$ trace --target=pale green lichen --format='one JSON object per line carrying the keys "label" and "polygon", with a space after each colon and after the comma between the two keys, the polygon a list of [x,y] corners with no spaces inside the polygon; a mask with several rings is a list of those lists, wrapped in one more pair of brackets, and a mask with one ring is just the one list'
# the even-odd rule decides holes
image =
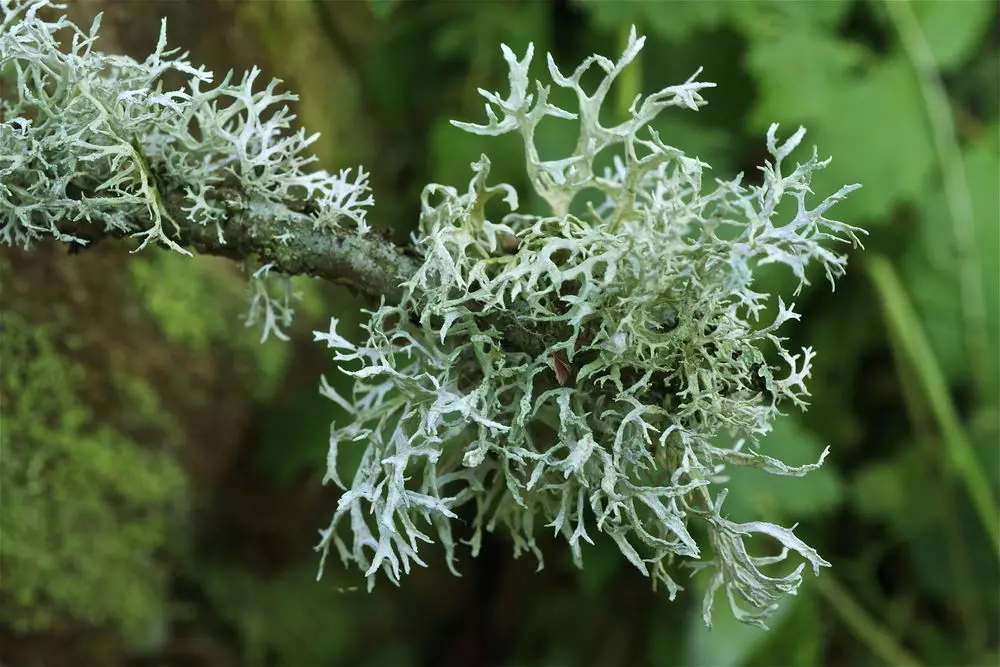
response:
{"label": "pale green lichen", "polygon": [[[543,563],[535,532],[549,528],[566,540],[577,564],[582,564],[582,546],[596,529],[612,539],[630,564],[675,595],[675,562],[713,569],[703,617],[710,623],[714,592],[723,586],[737,618],[761,626],[779,597],[796,591],[805,562],[815,570],[829,564],[788,529],[762,522],[732,523],[721,512],[726,489],[717,490],[723,464],[753,466],[778,475],[803,475],[823,462],[795,468],[744,446],[768,431],[782,404],[804,405],[812,350],[790,353],[777,329],[799,315],[778,296],[774,320],[757,321],[775,300],[752,289],[755,268],[772,262],[789,267],[802,287],[809,263],[819,263],[831,283],[844,272],[846,258],[826,245],[847,242],[858,245],[857,228],[823,217],[830,207],[858,186],[847,186],[811,208],[806,204],[811,173],[827,164],[814,156],[790,169],[786,160],[803,138],[803,129],[781,143],[773,125],[766,136],[772,161],[764,165],[759,186],[732,180],[703,183],[705,164],[664,143],[647,124],[668,106],[697,110],[707,84],[693,79],[632,103],[627,121],[605,128],[598,116],[612,82],[643,46],[633,33],[619,62],[591,56],[568,77],[547,59],[554,84],[576,92],[578,114],[553,106],[544,85],[529,93],[530,48],[522,60],[503,47],[510,70],[510,96],[480,91],[487,100],[488,124],[455,123],[464,130],[492,136],[517,131],[524,140],[528,177],[551,211],[540,215],[512,212],[499,221],[487,219],[485,203],[498,195],[515,212],[518,196],[510,185],[488,185],[489,159],[480,159],[467,193],[436,184],[424,189],[418,245],[425,258],[400,304],[382,305],[364,327],[368,338],[356,346],[331,329],[318,333],[355,381],[353,398],[344,399],[325,383],[322,391],[352,415],[350,422],[332,429],[327,478],[346,490],[317,548],[326,556],[330,547],[365,571],[370,587],[379,571],[395,582],[420,559],[417,546],[435,533],[454,572],[458,540],[452,528],[468,504],[471,553],[478,553],[483,531],[502,526],[513,538],[515,555],[530,549]],[[571,156],[542,161],[533,142],[538,123],[548,116],[579,122],[579,140]],[[743,542],[751,534],[769,535],[783,547],[779,556],[752,557]],[[342,447],[365,448],[351,484],[342,483],[337,462]],[[576,196],[595,188],[605,199],[582,217],[569,212]],[[805,559],[789,573],[770,575],[764,571],[791,551]],[[596,64],[606,75],[593,94],[581,89],[583,73]],[[511,343],[511,332],[537,341],[541,353],[527,353]],[[597,174],[594,159],[604,150],[616,151],[613,168]],[[796,204],[789,220],[778,221],[777,206],[786,196]],[[691,529],[696,522],[708,535],[708,545],[698,543]],[[783,365],[767,364],[768,346]],[[506,322],[507,339],[493,323]]]}
{"label": "pale green lichen", "polygon": [[[0,0],[0,85],[12,92],[0,96],[0,243],[25,247],[45,237],[81,244],[86,241],[61,229],[68,221],[100,226],[104,232],[129,234],[142,240],[138,249],[155,242],[189,255],[173,238],[180,222],[163,204],[167,195],[182,193],[185,224],[213,225],[223,241],[222,221],[236,213],[261,214],[282,222],[311,222],[316,231],[335,229],[348,220],[358,235],[367,233],[366,213],[372,202],[366,171],[345,169],[334,175],[314,168],[316,159],[308,150],[318,136],[291,130],[295,119],[287,104],[297,96],[277,91],[277,79],[256,91],[260,71],[255,68],[236,79],[230,71],[218,85],[213,85],[213,74],[167,46],[165,22],[154,52],[141,63],[129,57],[103,53],[96,48],[100,14],[86,32],[64,17],[50,21],[39,14],[47,8],[61,7],[46,0]],[[259,276],[254,285],[256,300],[247,323],[265,322],[264,335],[280,333],[291,307],[270,294],[287,288],[286,278]],[[188,81],[185,87],[167,90],[165,81],[178,75]],[[279,312],[280,322],[268,316]]]}

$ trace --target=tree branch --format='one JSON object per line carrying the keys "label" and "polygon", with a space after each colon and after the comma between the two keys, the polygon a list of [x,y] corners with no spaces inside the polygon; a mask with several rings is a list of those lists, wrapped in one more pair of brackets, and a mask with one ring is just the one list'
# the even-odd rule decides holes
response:
{"label": "tree branch", "polygon": [[[202,254],[221,256],[236,260],[255,258],[262,264],[271,264],[273,270],[288,275],[308,275],[347,287],[355,294],[376,302],[383,296],[390,302],[399,302],[403,295],[401,284],[415,273],[419,265],[418,253],[414,249],[397,246],[381,230],[375,229],[363,235],[348,229],[317,229],[304,215],[312,203],[302,202],[286,204],[289,211],[303,214],[303,220],[281,221],[249,206],[227,206],[231,214],[217,225],[203,225],[190,222],[182,209],[186,200],[181,192],[162,197],[166,213],[179,224],[179,232],[170,235],[178,244]],[[82,221],[66,221],[59,225],[59,231],[93,244],[109,237],[125,238],[126,232],[112,229],[102,230],[99,225]],[[218,188],[218,200],[232,202],[245,200],[245,195],[233,188]]]}
{"label": "tree branch", "polygon": [[[177,244],[201,254],[220,256],[239,261],[253,258],[262,264],[271,264],[273,271],[291,276],[309,275],[346,287],[355,294],[376,303],[383,298],[390,303],[401,302],[404,290],[400,285],[414,275],[421,262],[420,253],[412,247],[395,245],[390,239],[388,230],[376,227],[362,236],[352,229],[316,228],[306,214],[313,204],[308,201],[283,203],[283,208],[303,219],[285,221],[266,214],[266,208],[235,204],[226,205],[230,215],[215,226],[190,222],[183,208],[187,203],[182,192],[163,195],[162,201],[167,215],[178,223],[179,231],[169,235]],[[513,312],[505,311],[479,317],[479,324],[483,329],[494,328],[500,332],[510,349],[536,356],[543,354],[554,341],[567,339],[571,332],[567,326],[549,326],[543,332],[521,323]],[[108,238],[127,238],[129,232],[82,221],[64,221],[58,226],[61,233],[84,241],[90,246]],[[233,187],[219,187],[215,194],[220,202],[246,202],[245,194]],[[412,313],[413,322],[419,321],[419,313]],[[146,224],[137,224],[135,228],[142,229]]]}

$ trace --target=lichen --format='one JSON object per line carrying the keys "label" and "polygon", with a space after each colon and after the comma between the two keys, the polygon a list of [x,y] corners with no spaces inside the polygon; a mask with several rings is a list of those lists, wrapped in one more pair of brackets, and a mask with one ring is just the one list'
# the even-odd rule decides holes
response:
{"label": "lichen", "polygon": [[[348,226],[360,236],[368,232],[367,211],[373,202],[365,170],[342,169],[334,174],[315,168],[316,157],[308,150],[319,136],[292,129],[295,118],[288,105],[298,97],[280,91],[278,79],[259,87],[260,70],[255,68],[236,78],[231,72],[215,85],[213,74],[167,46],[165,22],[155,49],[143,62],[97,50],[100,14],[87,32],[64,17],[45,21],[43,9],[61,7],[46,0],[0,0],[0,71],[12,93],[0,96],[0,244],[27,248],[44,237],[82,245],[86,239],[63,228],[70,222],[98,226],[106,233],[127,234],[140,240],[137,251],[153,242],[190,256],[175,240],[181,223],[208,226],[224,241],[223,222],[237,212],[253,212],[282,223],[307,221],[319,233]],[[259,275],[252,288],[256,298],[247,322],[265,321],[264,335],[281,334],[291,310],[272,291],[289,289],[286,277]],[[168,210],[164,202],[173,194],[181,197],[180,212]],[[166,81],[179,76],[188,83],[182,88],[166,90]],[[269,316],[280,312],[280,324]]]}
{"label": "lichen", "polygon": [[[529,93],[530,46],[523,60],[502,47],[510,69],[510,95],[486,92],[487,124],[454,123],[464,130],[490,136],[516,132],[524,141],[527,176],[548,210],[537,214],[517,212],[519,194],[508,184],[490,185],[488,157],[478,160],[467,193],[435,183],[424,188],[417,244],[424,257],[400,304],[385,304],[370,314],[366,339],[356,345],[338,334],[336,320],[315,338],[326,342],[355,381],[353,397],[344,399],[326,384],[322,391],[350,414],[350,421],[332,428],[327,478],[346,490],[317,548],[363,568],[370,587],[379,571],[395,582],[421,559],[417,546],[435,532],[453,572],[460,540],[478,552],[483,533],[502,526],[513,539],[515,555],[531,550],[543,564],[535,533],[545,527],[565,539],[578,566],[595,530],[615,542],[624,558],[674,597],[678,563],[712,571],[703,617],[709,624],[715,591],[724,587],[735,616],[761,627],[780,597],[796,591],[806,562],[817,572],[828,563],[789,529],[764,522],[733,523],[723,515],[722,464],[749,466],[777,475],[803,475],[823,462],[793,468],[751,448],[787,404],[804,407],[812,350],[791,353],[777,331],[799,315],[783,299],[753,290],[755,269],[766,264],[785,265],[803,287],[808,264],[819,264],[832,284],[844,271],[846,257],[827,246],[858,241],[859,229],[824,217],[830,207],[858,186],[847,186],[812,207],[806,205],[811,174],[826,165],[815,156],[789,169],[786,161],[805,135],[802,128],[782,143],[773,125],[765,138],[771,160],[761,167],[762,183],[746,185],[741,178],[705,183],[706,164],[665,143],[648,125],[658,113],[673,106],[697,111],[710,84],[695,79],[634,101],[624,122],[603,126],[599,111],[612,83],[643,46],[633,31],[624,55],[616,62],[594,55],[567,77],[547,58],[553,82],[576,93],[577,114],[550,104],[546,86]],[[534,143],[536,128],[545,117],[579,122],[578,142],[569,157],[543,161]],[[343,483],[337,463],[342,448],[365,448],[351,483]],[[743,541],[753,533],[772,537],[783,550],[753,558]],[[795,551],[805,562],[784,575],[764,572]],[[572,214],[574,201],[587,190],[603,197],[580,216]],[[497,221],[488,219],[486,203],[500,196],[512,212]],[[593,93],[581,88],[583,74],[596,65],[605,76]],[[461,540],[452,533],[460,513],[469,512],[471,535]],[[599,154],[614,155],[613,167],[599,174],[595,164]],[[708,534],[700,545],[693,524]]]}
{"label": "lichen", "polygon": [[[82,220],[127,232],[142,239],[141,247],[156,241],[184,253],[167,232],[174,222],[162,206],[164,191],[186,192],[188,218],[198,224],[213,224],[226,215],[226,207],[214,197],[217,187],[226,182],[236,182],[247,206],[271,206],[287,212],[287,203],[308,200],[315,202],[312,218],[317,227],[338,225],[341,218],[349,218],[360,231],[366,230],[365,213],[371,203],[366,173],[360,170],[352,178],[346,169],[335,175],[307,168],[316,160],[307,150],[317,137],[290,131],[294,118],[286,103],[297,97],[276,91],[280,82],[274,79],[261,90],[253,90],[261,71],[252,68],[235,82],[232,73],[212,87],[213,73],[194,65],[175,49],[167,49],[165,22],[154,52],[142,62],[97,51],[100,15],[87,33],[63,17],[55,21],[44,21],[37,13],[52,3],[42,0],[2,0],[3,18],[0,27],[0,61],[14,72],[15,94],[0,99],[0,174],[5,182],[0,189],[1,237],[5,243],[26,246],[47,234],[66,240],[56,224],[65,219]],[[188,79],[186,88],[164,91],[164,78],[174,73]],[[62,49],[60,35],[69,35],[69,49]],[[101,194],[81,198],[78,190]]]}

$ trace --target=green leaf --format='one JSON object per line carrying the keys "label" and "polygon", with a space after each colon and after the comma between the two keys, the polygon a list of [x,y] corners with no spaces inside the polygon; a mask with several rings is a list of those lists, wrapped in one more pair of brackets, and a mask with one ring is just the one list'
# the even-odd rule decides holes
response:
{"label": "green leaf", "polygon": [[817,191],[821,193],[844,182],[859,182],[867,186],[846,199],[837,212],[845,219],[886,219],[897,205],[919,200],[933,171],[934,156],[921,93],[909,64],[899,56],[875,65],[866,77],[840,90],[832,97],[829,109],[817,123],[814,141],[826,152],[836,150],[836,156],[829,168],[815,178]]}
{"label": "green leaf", "polygon": [[761,35],[786,30],[801,32],[820,30],[831,33],[853,3],[849,0],[825,0],[821,2],[812,2],[781,0],[758,0],[754,2],[746,2],[730,3],[729,14],[736,26],[747,33]]}
{"label": "green leaf", "polygon": [[517,51],[530,42],[540,46],[547,44],[549,29],[549,8],[543,3],[488,2],[484,3],[450,3],[442,6],[443,23],[429,35],[434,52],[443,57],[461,59],[474,73],[478,70],[492,71],[500,44],[508,44]]}
{"label": "green leaf", "polygon": [[720,24],[725,17],[727,8],[725,3],[713,2],[690,2],[683,0],[639,0],[631,2],[620,2],[616,0],[578,0],[577,4],[586,10],[591,16],[596,24],[605,28],[614,29],[630,25],[637,25],[641,31],[647,29],[662,39],[669,41],[680,41],[692,36],[694,32],[713,28]]}
{"label": "green leaf", "polygon": [[753,41],[749,49],[747,61],[760,86],[760,98],[753,112],[754,125],[765,127],[776,120],[787,120],[809,123],[828,115],[841,87],[845,85],[848,68],[860,59],[860,53],[848,43],[830,34],[794,28],[766,38],[762,37]]}
{"label": "green leaf", "polygon": [[844,183],[860,183],[865,186],[837,206],[840,219],[859,221],[887,220],[896,205],[918,201],[934,166],[934,155],[921,90],[909,64],[901,55],[875,62],[862,46],[822,33],[791,26],[787,29],[751,34],[747,60],[760,88],[761,95],[752,114],[753,124],[762,129],[772,122],[807,126],[807,143],[817,146],[821,156],[836,154],[829,167],[815,175],[813,188],[819,195],[834,191]]}
{"label": "green leaf", "polygon": [[910,3],[914,14],[939,67],[945,71],[962,65],[982,42],[984,36],[995,18],[996,3],[985,0],[966,0],[959,2],[940,0],[926,0]]}

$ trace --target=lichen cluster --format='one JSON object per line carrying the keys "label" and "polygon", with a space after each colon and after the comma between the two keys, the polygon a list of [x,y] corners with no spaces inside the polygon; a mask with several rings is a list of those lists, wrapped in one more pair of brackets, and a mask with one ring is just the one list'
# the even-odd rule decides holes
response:
{"label": "lichen cluster", "polygon": [[[143,61],[96,51],[100,15],[86,33],[65,17],[49,22],[37,14],[51,3],[2,0],[3,19],[0,25],[0,67],[14,79],[17,93],[0,99],[0,237],[5,243],[26,246],[47,234],[68,241],[57,227],[62,220],[87,220],[141,237],[142,245],[157,241],[185,254],[164,229],[170,229],[162,202],[164,189],[185,192],[187,217],[200,224],[212,224],[243,206],[266,207],[278,215],[293,215],[282,206],[290,201],[309,199],[316,203],[312,216],[316,225],[335,225],[345,216],[364,228],[366,208],[371,202],[365,172],[359,170],[352,180],[347,169],[335,175],[306,168],[317,159],[306,150],[317,138],[291,129],[294,116],[286,105],[297,96],[276,91],[279,81],[274,79],[262,90],[253,90],[261,71],[252,68],[235,83],[231,72],[216,86],[211,72],[194,65],[175,49],[167,49],[165,22],[154,52]],[[229,181],[246,195],[245,201],[221,202],[215,192]],[[189,80],[185,88],[165,90],[164,79],[176,73]],[[78,197],[80,191],[101,191],[101,197]],[[62,49],[61,34],[68,34],[68,49]]]}
{"label": "lichen cluster", "polygon": [[[255,68],[236,79],[231,71],[216,86],[213,74],[167,46],[165,21],[156,48],[144,61],[97,50],[100,14],[86,32],[64,17],[49,21],[48,12],[60,6],[44,0],[0,0],[0,69],[5,93],[0,96],[0,243],[27,248],[44,237],[85,245],[85,239],[66,231],[68,222],[98,225],[107,233],[129,234],[141,240],[137,250],[153,242],[189,255],[173,238],[180,226],[164,204],[168,197],[180,197],[187,222],[214,226],[224,242],[221,221],[243,214],[285,222],[310,221],[315,229],[335,229],[347,222],[361,235],[367,231],[366,213],[373,201],[366,171],[345,169],[334,175],[314,167],[315,157],[308,150],[318,136],[292,129],[295,118],[288,105],[298,97],[278,90],[278,79],[259,87],[260,71]],[[280,336],[292,313],[292,295],[286,279],[269,275],[266,266],[255,268],[248,324],[262,323],[263,334]],[[171,90],[169,82],[186,79],[186,86]]]}
{"label": "lichen cluster", "polygon": [[[755,270],[766,263],[786,265],[803,286],[811,263],[820,265],[831,283],[844,272],[846,257],[829,246],[858,242],[858,229],[824,217],[830,207],[858,186],[847,186],[810,208],[809,176],[827,163],[814,156],[790,168],[787,158],[803,139],[803,129],[781,142],[775,125],[767,132],[768,161],[759,184],[704,179],[708,165],[665,143],[648,124],[670,106],[698,110],[708,84],[692,79],[633,102],[625,122],[605,127],[599,113],[613,81],[644,44],[634,33],[617,63],[594,55],[567,76],[548,58],[548,72],[556,85],[576,92],[577,113],[552,105],[545,85],[529,93],[530,46],[523,60],[502,47],[510,69],[510,95],[486,92],[488,124],[454,123],[466,131],[488,135],[516,132],[524,139],[527,177],[550,210],[540,215],[518,212],[518,194],[511,185],[488,183],[490,161],[483,155],[466,192],[433,184],[424,189],[417,246],[425,258],[400,304],[385,304],[370,314],[365,341],[354,345],[336,331],[316,332],[355,381],[353,397],[342,398],[325,382],[322,390],[350,414],[350,422],[332,427],[327,478],[346,490],[317,548],[363,568],[371,586],[380,571],[395,583],[420,559],[418,543],[439,541],[454,572],[459,542],[466,541],[476,555],[484,532],[501,527],[513,538],[515,555],[531,550],[543,562],[535,535],[547,529],[566,540],[576,563],[582,565],[582,543],[603,532],[638,570],[676,594],[676,562],[714,570],[703,610],[708,623],[716,589],[724,587],[736,617],[761,626],[780,596],[796,591],[806,562],[816,571],[827,562],[786,528],[762,522],[733,523],[723,513],[722,465],[752,466],[777,475],[803,475],[823,462],[793,468],[752,448],[786,404],[804,407],[812,350],[788,351],[778,328],[799,315],[783,299],[753,290]],[[536,127],[549,116],[579,123],[576,149],[564,159],[542,160],[535,146]],[[750,556],[743,540],[754,533],[772,536],[783,549],[761,557]],[[340,478],[341,449],[363,447],[360,465],[348,485]],[[805,560],[785,574],[764,573],[792,550]],[[594,65],[605,74],[596,91],[585,92],[580,79]],[[486,203],[499,196],[512,211],[499,220],[488,219]],[[579,194],[598,191],[602,200],[574,215]],[[610,150],[614,167],[599,172],[594,161]],[[779,202],[794,202],[789,219],[779,219]],[[700,544],[696,524],[708,538]]]}

